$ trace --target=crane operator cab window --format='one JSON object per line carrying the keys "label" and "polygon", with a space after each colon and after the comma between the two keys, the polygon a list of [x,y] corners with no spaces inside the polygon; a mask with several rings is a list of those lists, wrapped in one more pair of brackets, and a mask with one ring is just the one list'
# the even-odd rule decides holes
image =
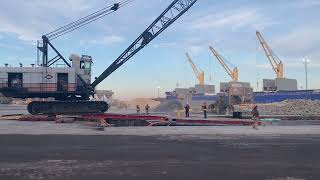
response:
{"label": "crane operator cab window", "polygon": [[23,74],[21,73],[8,73],[8,87],[15,88],[22,88],[23,82]]}
{"label": "crane operator cab window", "polygon": [[91,69],[91,62],[83,61],[84,60],[80,61],[80,69]]}
{"label": "crane operator cab window", "polygon": [[91,70],[92,60],[91,56],[86,55],[82,55],[81,59],[80,60],[80,69],[83,69],[84,71],[84,75],[91,75]]}

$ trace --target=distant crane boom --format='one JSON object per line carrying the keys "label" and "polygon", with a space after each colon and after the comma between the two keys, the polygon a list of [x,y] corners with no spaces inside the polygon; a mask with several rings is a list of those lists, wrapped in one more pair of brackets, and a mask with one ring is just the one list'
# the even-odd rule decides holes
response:
{"label": "distant crane boom", "polygon": [[284,78],[284,73],[283,64],[281,60],[276,56],[266,42],[258,30],[257,32],[256,30],[256,34],[259,41],[270,63],[277,76],[277,78]]}
{"label": "distant crane boom", "polygon": [[91,85],[92,88],[96,87],[96,86],[126,62],[143,48],[161,33],[167,28],[181,16],[190,9],[197,0],[174,0],[161,14],[154,22],[150,24],[148,28],[125,50],[103,73],[98,77],[96,79]]}
{"label": "distant crane boom", "polygon": [[200,85],[204,85],[204,73],[203,71],[198,69],[192,60],[191,56],[187,53],[186,52],[187,59],[191,66],[195,74],[197,79],[198,79]]}
{"label": "distant crane boom", "polygon": [[232,69],[231,69],[229,65],[227,64],[226,63],[223,57],[211,46],[209,46],[209,48],[218,61],[226,71],[227,73],[235,83],[236,82],[238,81],[238,71],[237,67],[236,67]]}

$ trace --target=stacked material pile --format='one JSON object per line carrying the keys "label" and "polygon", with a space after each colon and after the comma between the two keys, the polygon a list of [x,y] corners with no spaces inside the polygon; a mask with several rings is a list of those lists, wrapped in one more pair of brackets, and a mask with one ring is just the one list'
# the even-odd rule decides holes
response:
{"label": "stacked material pile", "polygon": [[183,109],[183,105],[179,101],[175,100],[167,100],[169,101],[164,101],[155,108],[154,109],[155,112],[171,112],[179,110],[182,110]]}
{"label": "stacked material pile", "polygon": [[[260,114],[265,115],[320,115],[320,101],[318,100],[287,100],[280,102],[276,103],[264,104],[258,104],[258,107]],[[241,111],[246,113],[244,114],[250,113],[252,108],[252,106],[235,106],[235,111]]]}

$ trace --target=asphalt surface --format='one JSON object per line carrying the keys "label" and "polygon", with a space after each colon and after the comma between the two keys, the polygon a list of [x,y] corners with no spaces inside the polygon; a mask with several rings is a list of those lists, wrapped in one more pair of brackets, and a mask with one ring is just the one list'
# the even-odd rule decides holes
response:
{"label": "asphalt surface", "polygon": [[63,180],[75,179],[79,180],[86,179],[118,179],[122,180],[131,179],[147,180],[154,179],[226,179],[237,180],[241,179],[248,180],[270,179],[281,180],[319,179],[320,175],[320,135],[295,135],[275,137],[251,137],[245,136],[229,138],[223,136],[212,139],[191,138],[189,139],[181,138],[170,139],[165,136],[153,136],[149,137],[137,136],[119,136],[105,135],[99,136],[93,135],[89,136],[79,135],[0,135],[0,179],[17,179],[26,180],[30,179]]}

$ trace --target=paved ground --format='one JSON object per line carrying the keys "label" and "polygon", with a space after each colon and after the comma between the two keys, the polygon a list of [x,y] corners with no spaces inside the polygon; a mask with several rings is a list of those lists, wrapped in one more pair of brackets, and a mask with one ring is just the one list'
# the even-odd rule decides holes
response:
{"label": "paved ground", "polygon": [[287,135],[275,137],[256,137],[240,136],[231,138],[227,136],[217,136],[212,139],[190,138],[171,139],[165,136],[135,136],[105,135],[101,136],[67,135],[0,135],[0,179],[56,179],[60,180],[75,179],[124,179],[137,179],[141,180],[158,179],[226,179],[237,180],[241,179],[248,180],[271,179],[278,180],[283,179],[287,180],[308,179],[319,179],[320,175],[320,135]]}
{"label": "paved ground", "polygon": [[[52,122],[25,122],[0,120],[0,179],[36,180],[49,179],[65,180],[74,179],[80,180],[89,179],[137,179],[141,180],[160,179],[202,179],[260,180],[283,180],[320,179],[320,121],[285,121],[269,123],[257,130],[245,126],[207,127],[115,127],[107,128],[103,131],[97,131],[83,123],[63,124],[56,124]],[[0,113],[19,113],[25,111],[25,107],[21,105],[20,109],[13,108],[1,109]]]}

